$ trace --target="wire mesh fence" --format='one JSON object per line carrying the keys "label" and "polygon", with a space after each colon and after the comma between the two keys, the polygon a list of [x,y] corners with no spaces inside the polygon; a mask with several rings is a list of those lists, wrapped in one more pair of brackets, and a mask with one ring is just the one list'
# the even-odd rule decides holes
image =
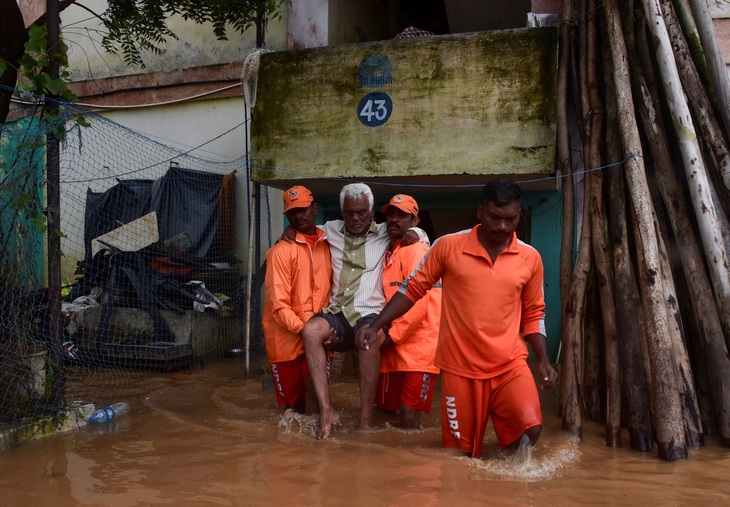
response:
{"label": "wire mesh fence", "polygon": [[[19,441],[29,436],[22,430],[40,418],[57,417],[72,400],[102,406],[118,400],[115,385],[145,378],[145,372],[200,366],[203,361],[238,361],[247,352],[256,365],[263,353],[260,323],[260,268],[253,273],[249,295],[242,237],[253,224],[242,224],[243,208],[251,203],[246,158],[222,162],[204,158],[164,145],[95,113],[83,112],[87,127],[75,121],[80,112],[64,105],[54,119],[44,118],[33,110],[23,119],[0,125],[0,226],[3,254],[0,258],[0,430],[3,440]],[[57,322],[49,309],[47,258],[45,144],[48,131],[62,133],[60,163],[61,215],[61,310]],[[262,214],[257,229],[270,238],[270,218]],[[63,364],[55,364],[53,350],[56,345],[62,349]],[[50,394],[59,384],[64,395],[61,403]],[[53,322],[58,323],[58,344],[51,343]]]}

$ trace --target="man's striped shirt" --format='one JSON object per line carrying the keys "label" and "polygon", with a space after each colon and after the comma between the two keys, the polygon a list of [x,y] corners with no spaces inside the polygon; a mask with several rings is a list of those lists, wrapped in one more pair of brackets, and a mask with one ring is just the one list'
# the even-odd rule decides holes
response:
{"label": "man's striped shirt", "polygon": [[[348,233],[343,220],[332,220],[319,227],[323,229],[327,236],[330,248],[332,265],[332,285],[329,306],[321,311],[332,314],[341,313],[353,327],[359,318],[371,314],[378,314],[382,309],[386,302],[382,284],[383,260],[390,242],[386,224],[372,222],[365,236],[353,236]],[[427,235],[421,229],[413,228],[419,235],[421,241],[428,243]]]}

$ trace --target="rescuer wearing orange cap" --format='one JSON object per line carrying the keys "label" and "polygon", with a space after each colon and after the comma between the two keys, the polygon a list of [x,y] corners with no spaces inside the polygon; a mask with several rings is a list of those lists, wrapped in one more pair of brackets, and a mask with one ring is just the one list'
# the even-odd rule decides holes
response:
{"label": "rescuer wearing orange cap", "polygon": [[289,222],[296,232],[294,241],[277,243],[267,251],[265,282],[266,297],[262,319],[267,357],[270,364],[277,402],[281,406],[292,408],[301,413],[317,413],[318,405],[312,389],[300,333],[306,322],[327,304],[330,293],[332,268],[329,247],[324,233],[314,225],[318,208],[311,191],[299,185],[287,189],[283,194],[284,211]]}
{"label": "rescuer wearing orange cap", "polygon": [[[370,428],[373,424],[373,403],[380,409],[389,412],[400,412],[400,426],[407,428],[420,428],[421,412],[430,412],[436,375],[440,372],[434,364],[439,329],[441,298],[441,289],[439,284],[431,288],[423,298],[408,312],[391,323],[387,335],[382,334],[373,346],[367,348],[359,347],[359,365],[361,404],[360,428]],[[401,246],[400,240],[407,231],[419,223],[419,209],[415,198],[405,194],[397,194],[381,209],[386,215],[386,224],[390,242],[384,261],[382,280],[385,297],[388,301],[398,290],[404,281],[418,266],[428,250],[428,245],[421,242]]]}

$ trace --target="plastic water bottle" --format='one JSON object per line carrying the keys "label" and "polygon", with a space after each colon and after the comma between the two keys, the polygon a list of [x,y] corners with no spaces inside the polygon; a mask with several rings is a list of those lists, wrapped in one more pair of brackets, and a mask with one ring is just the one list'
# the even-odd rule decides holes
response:
{"label": "plastic water bottle", "polygon": [[118,402],[106,407],[96,410],[92,416],[88,420],[89,423],[103,423],[125,414],[129,413],[131,406],[126,402]]}

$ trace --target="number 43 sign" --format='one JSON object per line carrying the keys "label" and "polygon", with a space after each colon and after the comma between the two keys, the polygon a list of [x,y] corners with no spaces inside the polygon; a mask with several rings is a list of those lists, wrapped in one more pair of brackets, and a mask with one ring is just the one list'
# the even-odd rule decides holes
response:
{"label": "number 43 sign", "polygon": [[384,124],[389,118],[392,112],[393,106],[391,98],[385,92],[371,92],[364,96],[360,101],[357,108],[358,119],[366,126],[373,127]]}

